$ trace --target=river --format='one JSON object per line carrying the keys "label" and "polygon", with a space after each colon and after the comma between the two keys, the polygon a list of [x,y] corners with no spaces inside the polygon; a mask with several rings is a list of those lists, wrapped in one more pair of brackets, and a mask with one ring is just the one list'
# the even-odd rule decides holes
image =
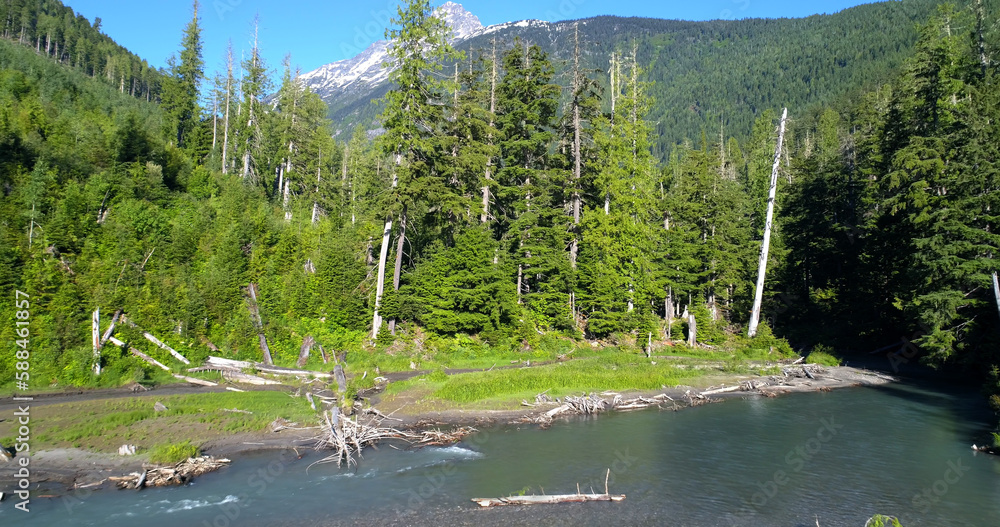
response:
{"label": "river", "polygon": [[[976,394],[899,384],[883,386],[730,401],[675,412],[650,410],[557,422],[549,429],[505,426],[485,429],[455,447],[396,450],[384,444],[377,450],[367,450],[359,466],[350,470],[332,465],[310,465],[320,457],[313,453],[300,460],[290,453],[263,452],[239,458],[230,468],[202,477],[190,486],[137,491],[81,491],[50,499],[32,499],[30,514],[13,510],[9,499],[0,510],[0,524],[32,526],[139,525],[143,527],[176,526],[472,525],[479,527],[524,525],[777,526],[861,526],[874,513],[898,515],[905,526],[1000,526],[1000,457],[974,453],[969,445],[990,428],[993,417]],[[480,509],[469,499],[525,493],[559,494],[594,490],[602,493],[608,468],[610,492],[627,494],[625,502]]]}

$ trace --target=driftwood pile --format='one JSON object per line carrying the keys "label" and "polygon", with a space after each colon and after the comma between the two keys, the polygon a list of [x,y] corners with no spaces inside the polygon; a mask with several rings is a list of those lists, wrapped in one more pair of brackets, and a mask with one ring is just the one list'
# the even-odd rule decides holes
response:
{"label": "driftwood pile", "polygon": [[393,419],[374,410],[350,417],[342,415],[338,406],[324,413],[320,426],[321,434],[315,438],[317,449],[333,450],[332,454],[315,463],[337,463],[338,467],[345,463],[349,466],[357,464],[357,459],[364,449],[386,439],[395,439],[405,441],[415,447],[440,446],[456,443],[477,430],[470,427],[461,427],[449,432],[438,430],[401,430],[382,425],[385,421]]}
{"label": "driftwood pile", "polygon": [[169,467],[159,467],[146,470],[141,473],[135,472],[127,476],[107,478],[122,489],[140,489],[144,487],[155,487],[181,485],[200,475],[220,469],[230,463],[229,459],[206,456],[193,457]]}
{"label": "driftwood pile", "polygon": [[322,421],[320,425],[321,433],[316,439],[316,448],[321,449],[328,449],[333,450],[333,454],[315,463],[329,463],[336,462],[339,468],[344,462],[349,466],[358,464],[354,456],[359,456],[364,448],[375,444],[384,439],[401,438],[405,437],[404,433],[396,429],[382,426],[384,418],[376,416],[357,416],[352,418],[341,415],[339,407],[335,407],[328,412],[324,412]]}
{"label": "driftwood pile", "polygon": [[[681,407],[669,396],[662,394],[651,397],[637,397],[629,399],[623,399],[620,394],[610,393],[603,394],[614,397],[606,398],[594,393],[582,396],[566,396],[560,405],[547,411],[527,421],[543,424],[549,424],[555,417],[563,415],[590,415],[613,410],[623,411],[643,409],[654,406],[662,408],[666,405],[670,409],[677,409]],[[537,404],[532,404],[522,400],[522,405],[533,407],[548,401],[548,397],[540,394],[536,398]]]}
{"label": "driftwood pile", "polygon": [[432,430],[425,430],[415,433],[407,433],[407,438],[413,442],[414,446],[419,448],[427,446],[441,446],[450,445],[459,442],[467,436],[477,431],[474,427],[460,427],[449,432],[444,432],[438,429]]}

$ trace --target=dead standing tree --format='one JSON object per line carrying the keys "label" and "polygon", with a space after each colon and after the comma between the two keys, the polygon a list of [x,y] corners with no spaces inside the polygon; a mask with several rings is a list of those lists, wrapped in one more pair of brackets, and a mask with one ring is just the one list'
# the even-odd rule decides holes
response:
{"label": "dead standing tree", "polygon": [[264,334],[262,320],[260,314],[257,298],[257,285],[254,283],[250,283],[247,289],[247,295],[248,307],[253,325],[257,329],[261,349],[263,353],[264,362],[268,365],[273,365],[271,354]]}
{"label": "dead standing tree", "polygon": [[755,292],[755,298],[747,335],[752,338],[756,335],[759,322],[768,255],[774,212],[778,171],[781,158],[785,127],[787,119],[787,108],[784,108],[779,127],[779,134],[772,168],[764,234],[759,261],[758,276]]}

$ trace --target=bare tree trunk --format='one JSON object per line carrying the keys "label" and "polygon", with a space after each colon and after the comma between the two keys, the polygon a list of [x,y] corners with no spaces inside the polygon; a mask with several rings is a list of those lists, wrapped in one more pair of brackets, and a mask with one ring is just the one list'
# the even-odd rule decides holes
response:
{"label": "bare tree trunk", "polygon": [[995,271],[992,275],[993,285],[994,289],[994,293],[996,300],[999,313],[1000,311],[1000,281],[998,281],[998,275]]}
{"label": "bare tree trunk", "polygon": [[523,264],[518,264],[517,285],[517,302],[519,305],[522,304],[522,300],[521,295],[522,297],[523,275]]}
{"label": "bare tree trunk", "polygon": [[300,348],[300,352],[299,357],[297,363],[297,367],[301,368],[305,366],[308,360],[309,355],[312,348],[315,344],[315,339],[310,334],[304,338],[302,346]]}
{"label": "bare tree trunk", "polygon": [[573,88],[574,93],[572,106],[574,135],[573,148],[574,165],[572,205],[574,226],[570,252],[571,268],[576,269],[579,249],[579,231],[581,208],[580,184],[582,171],[582,151],[580,104],[580,91],[582,87],[580,67],[580,51],[578,27],[578,23],[574,25],[575,35],[574,69]]}
{"label": "bare tree trunk", "polygon": [[[400,232],[397,243],[393,281],[394,292],[398,292],[400,284],[402,261],[407,225],[407,205],[404,203],[400,217]],[[392,335],[395,335],[395,329],[396,319],[392,318],[389,322],[389,328]]]}
{"label": "bare tree trunk", "polygon": [[393,221],[391,216],[387,216],[384,228],[383,236],[378,267],[376,297],[373,322],[372,340],[377,339],[382,321],[379,311],[384,290],[384,285],[385,269],[389,244],[391,235]]}
{"label": "bare tree trunk", "polygon": [[230,124],[229,116],[230,112],[232,89],[232,80],[233,58],[231,41],[227,49],[227,75],[226,98],[224,118],[224,131],[222,159],[222,173],[227,175],[228,171],[229,134]]}
{"label": "bare tree trunk", "polygon": [[255,283],[250,283],[247,289],[248,297],[248,307],[251,317],[252,323],[258,331],[259,341],[265,363],[273,366],[273,364],[269,348],[264,334],[262,320],[257,299],[257,287]]}
{"label": "bare tree trunk", "polygon": [[665,317],[667,324],[667,328],[666,338],[668,341],[671,339],[672,327],[675,311],[674,302],[672,296],[672,288],[668,288],[668,294],[665,300],[664,306],[665,310]]}
{"label": "bare tree trunk", "polygon": [[976,0],[976,22],[977,42],[981,69],[984,76],[985,76],[989,65],[989,60],[986,49],[984,34],[985,15],[983,9],[982,0]]}
{"label": "bare tree trunk", "polygon": [[764,284],[767,264],[776,195],[776,190],[778,171],[780,164],[787,113],[787,108],[784,108],[779,127],[779,135],[773,163],[766,217],[764,236],[761,249],[758,271],[758,277],[755,292],[755,298],[747,335],[752,338],[756,335],[759,322]]}
{"label": "bare tree trunk", "polygon": [[290,209],[290,198],[289,181],[287,177],[284,182],[283,197],[283,207],[285,210],[285,221],[290,222],[292,218],[292,213]]}
{"label": "bare tree trunk", "polygon": [[99,306],[92,314],[92,335],[93,357],[94,361],[93,366],[95,375],[100,375],[101,371],[100,334],[100,323]]}
{"label": "bare tree trunk", "polygon": [[[496,86],[497,82],[496,47],[496,37],[492,42],[492,63],[490,97],[490,118],[488,138],[489,147],[492,155],[492,150],[494,137],[492,132],[495,125],[494,117],[496,110]],[[482,188],[482,210],[480,218],[481,223],[487,223],[489,216],[490,190],[489,183],[492,179],[492,166],[493,156],[489,155],[487,158],[485,177],[487,183]]]}
{"label": "bare tree trunk", "polygon": [[[392,229],[393,220],[391,215],[387,215],[384,229],[379,261],[376,296],[373,320],[372,340],[376,340],[382,323],[382,318],[379,313],[384,290],[385,269],[387,260],[388,250]],[[393,176],[392,188],[395,189],[398,185],[398,173]],[[396,162],[398,167],[401,161],[398,155]]]}
{"label": "bare tree trunk", "polygon": [[212,150],[216,149],[217,140],[218,102],[218,98],[217,93],[213,89],[213,114],[212,118],[213,122],[213,129]]}
{"label": "bare tree trunk", "polygon": [[[321,147],[319,150],[317,168],[317,180],[314,195],[314,200],[311,219],[311,224],[315,225],[318,219],[318,210],[319,188],[321,181],[321,174],[322,152]],[[346,148],[345,150],[345,156],[346,154]]]}

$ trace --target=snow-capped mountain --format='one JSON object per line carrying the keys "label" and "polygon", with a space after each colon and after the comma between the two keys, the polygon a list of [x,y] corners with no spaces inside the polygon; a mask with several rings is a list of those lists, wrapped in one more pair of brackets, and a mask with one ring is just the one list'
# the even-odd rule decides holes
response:
{"label": "snow-capped mountain", "polygon": [[479,33],[484,27],[478,17],[464,9],[462,5],[449,1],[438,8],[438,13],[452,29],[453,34],[450,40],[453,43],[464,40]]}
{"label": "snow-capped mountain", "polygon": [[[326,100],[348,92],[361,92],[370,90],[385,81],[390,71],[382,65],[388,58],[389,42],[382,40],[370,45],[365,51],[353,58],[328,64],[301,76],[303,82]],[[449,40],[454,44],[481,33],[485,28],[477,17],[464,9],[462,5],[449,1],[438,8],[438,12],[452,30],[452,36]]]}

